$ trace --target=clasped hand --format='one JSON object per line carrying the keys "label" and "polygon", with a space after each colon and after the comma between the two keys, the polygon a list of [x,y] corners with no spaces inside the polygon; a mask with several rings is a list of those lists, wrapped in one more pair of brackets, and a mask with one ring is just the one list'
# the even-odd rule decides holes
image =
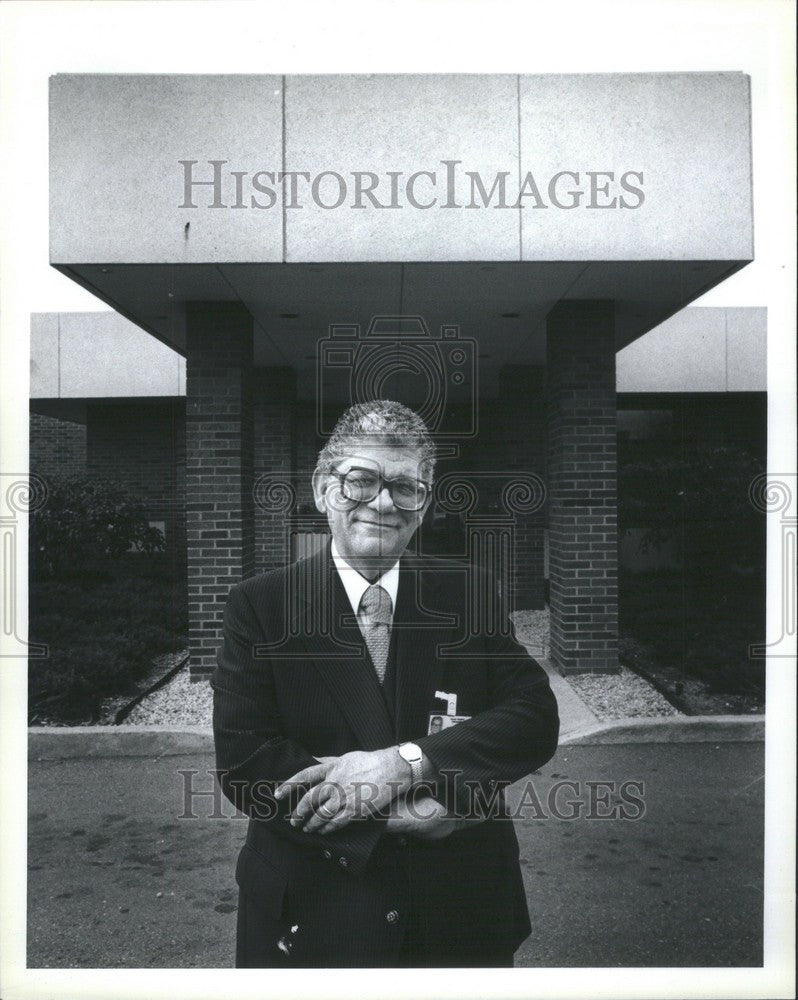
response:
{"label": "clasped hand", "polygon": [[304,832],[326,834],[342,828],[356,817],[366,816],[387,806],[393,799],[407,791],[411,782],[410,768],[393,747],[376,751],[353,751],[338,757],[321,757],[318,764],[304,768],[282,783],[275,789],[275,797],[279,800],[286,798],[295,786],[310,786],[301,797],[289,816],[293,826],[302,828]]}
{"label": "clasped hand", "polygon": [[301,770],[280,784],[274,792],[278,800],[285,799],[294,788],[308,786],[289,816],[290,823],[308,833],[327,834],[345,827],[352,819],[381,810],[395,800],[386,823],[387,833],[411,835],[430,840],[445,837],[458,828],[458,821],[448,815],[445,808],[433,798],[425,796],[404,797],[412,785],[410,768],[393,747],[377,751],[354,751],[338,757],[320,757],[317,763]]}

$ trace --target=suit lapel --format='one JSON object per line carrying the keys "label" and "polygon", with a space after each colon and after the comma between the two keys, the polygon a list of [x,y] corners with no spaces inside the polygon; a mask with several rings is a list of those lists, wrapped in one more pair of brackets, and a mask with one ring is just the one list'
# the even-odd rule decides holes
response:
{"label": "suit lapel", "polygon": [[441,579],[429,571],[423,572],[423,560],[416,557],[407,557],[402,560],[394,624],[393,639],[396,644],[396,724],[399,741],[411,740],[427,734],[428,716],[442,672],[442,665],[437,654],[438,645],[448,636],[444,629],[453,623],[436,611],[440,599]]}
{"label": "suit lapel", "polygon": [[321,552],[300,564],[297,573],[297,595],[303,626],[300,631],[300,640],[364,750],[380,749],[393,743],[393,726],[382,690],[340,577],[331,558],[329,544]]}

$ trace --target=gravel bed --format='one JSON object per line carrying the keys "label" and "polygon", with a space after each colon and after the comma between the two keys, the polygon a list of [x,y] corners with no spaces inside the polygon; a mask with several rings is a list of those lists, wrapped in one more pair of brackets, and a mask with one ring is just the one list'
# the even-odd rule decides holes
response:
{"label": "gravel bed", "polygon": [[547,608],[542,610],[523,610],[512,613],[510,617],[514,627],[517,640],[525,646],[530,654],[536,658],[547,659],[549,654],[549,612]]}
{"label": "gravel bed", "polygon": [[569,684],[601,722],[626,718],[674,716],[683,715],[644,679],[624,666],[619,674],[609,675],[587,674],[567,678]]}
{"label": "gravel bed", "polygon": [[187,666],[175,675],[173,679],[162,687],[148,696],[133,709],[125,720],[125,724],[142,725],[185,725],[208,726],[212,725],[212,691],[207,680],[191,682]]}
{"label": "gravel bed", "polygon": [[[565,679],[601,722],[626,718],[671,716],[682,714],[647,681],[624,666],[620,673],[611,675],[593,674],[570,676]],[[524,644],[532,656],[548,658],[549,646],[549,610],[519,611],[511,615],[518,641]]]}
{"label": "gravel bed", "polygon": [[[626,718],[671,716],[682,714],[643,678],[624,667],[618,675],[584,675],[568,677],[567,681],[600,721]],[[212,722],[212,692],[208,681],[191,682],[187,666],[164,686],[147,697],[133,709],[125,720],[125,724],[152,725],[189,725],[210,726]],[[517,611],[511,616],[518,640],[524,644],[532,655],[539,659],[547,659],[549,650],[549,610]]]}
{"label": "gravel bed", "polygon": [[116,715],[118,711],[128,706],[135,696],[159,681],[188,656],[188,649],[184,649],[177,652],[162,654],[153,658],[152,663],[152,668],[146,676],[139,679],[128,691],[123,694],[104,699],[101,704],[99,717],[90,724],[111,726],[116,724]]}

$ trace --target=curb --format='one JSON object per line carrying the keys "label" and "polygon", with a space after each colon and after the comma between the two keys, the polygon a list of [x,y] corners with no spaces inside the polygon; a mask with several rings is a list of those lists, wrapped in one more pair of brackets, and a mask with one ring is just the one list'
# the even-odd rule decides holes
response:
{"label": "curb", "polygon": [[711,742],[759,742],[765,739],[765,714],[747,716],[672,716],[657,718],[622,719],[601,723],[594,727],[571,730],[562,734],[559,746],[584,745],[605,745],[631,743],[688,743]]}
{"label": "curb", "polygon": [[189,756],[199,754],[215,754],[212,727],[156,725],[146,726],[123,724],[114,726],[53,727],[28,728],[28,755],[29,763],[47,760],[88,759],[123,757],[137,757],[155,759],[166,756]]}
{"label": "curb", "polygon": [[[36,727],[28,729],[28,748],[29,762],[92,758],[137,757],[155,759],[166,756],[188,756],[214,753],[213,735],[211,727],[121,725],[117,726],[54,727]],[[702,716],[623,719],[565,732],[560,739],[559,747],[646,743],[762,742],[765,734],[765,715],[751,716]]]}

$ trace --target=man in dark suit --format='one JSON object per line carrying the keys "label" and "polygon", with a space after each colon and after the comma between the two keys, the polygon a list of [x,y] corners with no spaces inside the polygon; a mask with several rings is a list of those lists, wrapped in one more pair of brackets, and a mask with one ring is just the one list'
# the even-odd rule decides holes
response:
{"label": "man in dark suit", "polygon": [[[214,677],[214,724],[219,782],[227,797],[251,818],[236,873],[240,888],[236,963],[238,967],[511,966],[514,952],[530,929],[515,832],[505,813],[502,786],[535,770],[554,754],[558,732],[557,708],[544,671],[505,630],[481,621],[477,594],[496,596],[480,574],[450,561],[412,555],[406,550],[430,502],[436,450],[421,419],[399,403],[379,401],[353,406],[341,419],[321,454],[312,480],[316,505],[327,517],[333,538],[319,554],[232,587],[225,612],[224,639]],[[431,724],[445,711],[441,698],[448,704],[446,727]]]}

